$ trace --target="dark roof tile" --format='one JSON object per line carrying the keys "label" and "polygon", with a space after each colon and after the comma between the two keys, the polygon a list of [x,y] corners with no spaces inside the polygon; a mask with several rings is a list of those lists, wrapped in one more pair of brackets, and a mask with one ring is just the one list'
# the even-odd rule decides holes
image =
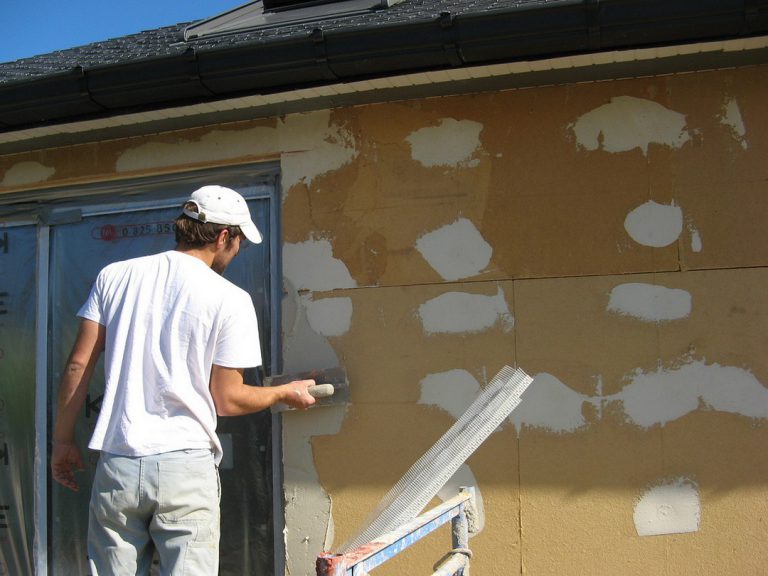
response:
{"label": "dark roof tile", "polygon": [[331,33],[411,23],[422,20],[431,21],[438,17],[441,12],[449,12],[455,16],[518,7],[563,3],[563,0],[405,0],[386,9],[377,10],[368,14],[333,17],[316,21],[267,27],[230,34],[199,38],[184,42],[183,31],[190,23],[183,23],[36,56],[8,63],[0,63],[0,84],[30,81],[36,78],[70,71],[78,67],[86,69],[103,66],[113,66],[166,56],[178,55],[191,48],[201,51],[209,51],[244,46],[255,43],[285,40],[310,34],[316,29]]}

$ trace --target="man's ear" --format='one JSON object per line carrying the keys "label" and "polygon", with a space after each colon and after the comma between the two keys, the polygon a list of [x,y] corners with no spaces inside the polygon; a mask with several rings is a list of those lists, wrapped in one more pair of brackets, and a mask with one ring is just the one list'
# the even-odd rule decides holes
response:
{"label": "man's ear", "polygon": [[229,241],[229,233],[228,229],[224,228],[218,234],[216,238],[216,248],[224,248],[228,245]]}

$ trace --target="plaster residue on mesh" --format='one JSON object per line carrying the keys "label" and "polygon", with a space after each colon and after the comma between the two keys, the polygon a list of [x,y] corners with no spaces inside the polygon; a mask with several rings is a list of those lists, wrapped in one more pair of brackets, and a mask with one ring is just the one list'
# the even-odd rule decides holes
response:
{"label": "plaster residue on mesh", "polygon": [[460,217],[454,222],[422,235],[416,242],[416,248],[430,265],[444,280],[453,281],[478,275],[487,267],[491,260],[493,250],[477,229],[474,223],[466,218]]}
{"label": "plaster residue on mesh", "polygon": [[655,101],[629,96],[612,97],[610,102],[581,115],[569,128],[575,134],[577,145],[589,151],[601,150],[613,153],[624,152],[639,148],[646,156],[651,144],[661,145],[676,149],[681,147],[692,139],[686,127],[686,118],[684,114],[665,107]]}
{"label": "plaster residue on mesh", "polygon": [[625,283],[614,287],[611,291],[607,308],[609,312],[632,317],[647,322],[654,322],[678,320],[689,316],[692,308],[690,293],[684,290],[668,288],[663,286],[644,283]]}
{"label": "plaster residue on mesh", "polygon": [[468,120],[456,120],[452,118],[442,118],[437,126],[424,127],[411,133],[406,139],[410,145],[412,158],[424,166],[429,167],[443,166],[448,167],[475,167],[479,161],[473,157],[475,153],[481,146],[479,136],[483,128],[483,124]]}
{"label": "plaster residue on mesh", "polygon": [[499,324],[505,332],[510,332],[514,326],[514,318],[510,312],[503,290],[499,287],[496,295],[490,296],[460,292],[448,292],[427,301],[419,306],[418,313],[424,331],[428,334],[452,334],[475,333],[490,329]]}
{"label": "plaster residue on mesh", "polygon": [[637,499],[633,514],[634,523],[639,536],[648,536],[697,532],[700,524],[701,512],[700,498],[697,484],[686,478],[681,477],[671,480],[663,480],[648,489]]}
{"label": "plaster residue on mesh", "polygon": [[733,97],[724,104],[719,116],[721,124],[729,128],[733,137],[741,146],[745,151],[748,147],[746,136],[746,129],[738,103]]}
{"label": "plaster residue on mesh", "polygon": [[0,186],[5,187],[19,186],[23,185],[34,184],[47,181],[55,174],[56,170],[54,167],[48,166],[36,161],[23,161],[11,165],[2,175],[0,182]]}
{"label": "plaster residue on mesh", "polygon": [[673,204],[666,205],[650,200],[632,210],[625,218],[624,227],[630,237],[639,244],[651,247],[664,247],[672,244],[677,241],[683,229],[683,214],[681,208]]}

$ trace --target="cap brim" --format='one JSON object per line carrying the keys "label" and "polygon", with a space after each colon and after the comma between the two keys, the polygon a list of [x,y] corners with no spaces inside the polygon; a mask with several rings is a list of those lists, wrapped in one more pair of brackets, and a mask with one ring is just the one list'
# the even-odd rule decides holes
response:
{"label": "cap brim", "polygon": [[240,227],[247,240],[255,244],[258,244],[262,242],[262,236],[257,227],[251,222],[249,222],[240,226]]}

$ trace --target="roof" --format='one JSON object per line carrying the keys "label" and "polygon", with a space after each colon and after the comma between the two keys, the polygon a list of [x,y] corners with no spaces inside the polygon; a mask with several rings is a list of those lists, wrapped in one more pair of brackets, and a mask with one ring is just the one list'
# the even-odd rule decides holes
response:
{"label": "roof", "polygon": [[323,5],[321,9],[287,12],[275,15],[265,11],[260,0],[199,23],[183,23],[0,65],[0,132],[146,110],[374,78],[412,72],[442,70],[636,47],[660,46],[717,39],[742,38],[768,33],[768,0],[442,0],[403,0],[390,6],[386,0],[350,0]]}

